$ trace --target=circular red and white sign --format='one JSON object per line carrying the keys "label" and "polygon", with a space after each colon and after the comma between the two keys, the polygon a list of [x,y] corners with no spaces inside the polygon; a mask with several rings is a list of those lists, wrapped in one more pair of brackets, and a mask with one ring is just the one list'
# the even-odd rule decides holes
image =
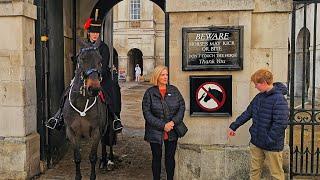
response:
{"label": "circular red and white sign", "polygon": [[200,108],[207,111],[215,111],[219,109],[224,105],[226,98],[226,93],[223,87],[219,84],[215,82],[206,82],[199,86],[199,87],[196,92],[196,101]]}

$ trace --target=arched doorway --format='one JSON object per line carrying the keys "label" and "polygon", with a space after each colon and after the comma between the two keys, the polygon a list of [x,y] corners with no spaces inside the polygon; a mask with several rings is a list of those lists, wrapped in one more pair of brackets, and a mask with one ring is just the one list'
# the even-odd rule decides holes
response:
{"label": "arched doorway", "polygon": [[[295,71],[295,96],[300,97],[303,95],[306,97],[308,96],[308,90],[310,86],[310,49],[309,51],[310,45],[310,33],[308,29],[306,28],[302,28],[299,32],[297,38],[296,48]],[[305,42],[304,40],[305,37]]]}
{"label": "arched doorway", "polygon": [[[124,0],[99,0],[94,7],[91,12],[91,13],[90,17],[94,17],[96,10],[97,9],[101,10],[101,13],[100,13],[98,18],[101,19],[103,19],[108,12],[117,4]],[[158,5],[165,13],[165,0],[149,0],[151,1]]]}
{"label": "arched doorway", "polygon": [[[38,131],[41,135],[41,158],[42,160],[48,157],[48,162],[50,162],[51,156],[62,155],[63,150],[59,150],[57,147],[63,147],[57,144],[63,143],[66,141],[62,141],[63,134],[57,136],[54,131],[48,132],[43,124],[43,120],[48,118],[53,115],[58,107],[60,96],[64,88],[63,83],[63,63],[67,62],[71,62],[69,56],[76,55],[77,49],[76,34],[85,37],[85,35],[82,30],[83,24],[88,17],[88,16],[93,17],[96,9],[100,10],[98,19],[105,19],[105,17],[114,6],[124,0],[112,0],[74,1],[50,1],[50,3],[45,3],[39,0],[34,3],[39,4],[38,13],[38,23],[36,27],[38,34],[36,53],[37,57],[37,66],[42,68],[37,70],[37,86],[39,85],[42,89],[37,88],[38,94]],[[113,52],[113,63],[117,68],[121,63],[121,58],[118,53],[121,49],[114,50],[110,45],[110,52]],[[165,9],[165,0],[148,0],[161,8],[163,12]],[[49,33],[49,37],[55,37],[51,42],[41,42],[39,37],[43,34]],[[169,16],[166,16],[166,45],[168,41],[168,29]],[[49,32],[44,32],[43,24],[48,24],[45,26],[52,27]],[[73,72],[72,67],[66,70],[70,75]],[[50,86],[50,84],[58,82],[59,82],[59,86]],[[55,42],[59,44],[64,43],[66,44],[59,46],[54,46]],[[48,67],[49,74],[44,70]],[[65,84],[69,84],[69,79],[67,79]],[[73,29],[72,34],[68,30]],[[68,32],[64,38],[64,32]],[[125,55],[129,51],[126,48]],[[53,63],[42,63],[45,62],[50,62],[54,61]],[[63,31],[64,27],[68,29]],[[58,59],[59,59],[59,62],[54,62]],[[54,140],[50,137],[53,137],[57,140]],[[66,57],[62,56],[67,53]],[[45,18],[42,14],[46,14]],[[169,56],[166,52],[165,56]],[[143,68],[142,63],[140,68]],[[59,58],[54,58],[58,56]]]}
{"label": "arched doorway", "polygon": [[[164,59],[164,63],[168,68],[169,66],[169,48],[168,50],[169,44],[169,17],[168,13],[165,12],[165,8],[166,0],[148,0],[150,1],[157,6],[164,14],[164,43],[158,43],[158,45],[160,44],[164,44],[163,51],[164,49],[164,53],[158,54],[154,56],[157,58],[155,61],[158,62]],[[90,16],[92,19],[95,15],[96,9],[99,9],[98,19],[102,20],[105,19],[106,15],[112,10],[114,6],[125,0],[107,0],[109,1],[103,0],[98,0],[93,7]],[[119,65],[123,64],[123,54],[120,53],[121,49],[121,48],[117,47],[119,56]],[[145,53],[145,57],[149,59],[151,57]],[[156,64],[164,64],[162,63],[153,63]],[[136,46],[131,46],[131,48],[134,47],[138,47]],[[154,36],[159,37],[157,34]],[[130,72],[126,72],[127,75]],[[141,49],[141,47],[138,48]]]}
{"label": "arched doorway", "polygon": [[135,72],[134,70],[136,65],[139,64],[139,65],[141,69],[141,73],[143,76],[143,54],[140,49],[134,48],[130,50],[127,55],[128,57],[128,63],[127,68],[128,66],[127,73],[128,71],[127,78],[129,80],[134,80],[135,76]]}

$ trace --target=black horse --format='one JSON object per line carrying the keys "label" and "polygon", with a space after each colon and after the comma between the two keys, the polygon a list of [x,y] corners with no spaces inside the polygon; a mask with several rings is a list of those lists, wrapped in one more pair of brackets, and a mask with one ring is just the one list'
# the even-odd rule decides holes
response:
{"label": "black horse", "polygon": [[95,44],[91,44],[84,41],[80,41],[81,49],[77,59],[77,65],[74,79],[71,84],[69,92],[64,104],[63,111],[63,116],[66,127],[67,136],[73,146],[74,154],[74,160],[76,167],[76,173],[75,180],[81,180],[80,164],[81,160],[80,147],[80,141],[82,138],[89,139],[91,146],[91,150],[89,155],[89,159],[91,164],[91,172],[90,179],[92,180],[96,179],[95,167],[97,160],[97,151],[98,145],[105,128],[108,126],[109,120],[106,120],[106,105],[99,99],[98,95],[101,91],[101,64],[102,58],[99,52],[98,48],[101,41],[99,39]]}

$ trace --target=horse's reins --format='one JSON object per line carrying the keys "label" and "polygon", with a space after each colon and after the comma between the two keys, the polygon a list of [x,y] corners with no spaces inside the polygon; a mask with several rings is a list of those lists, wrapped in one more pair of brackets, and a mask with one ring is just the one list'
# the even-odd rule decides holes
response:
{"label": "horse's reins", "polygon": [[69,89],[69,94],[68,99],[69,97],[69,103],[72,108],[79,113],[81,117],[82,117],[86,116],[86,112],[89,110],[95,105],[97,97],[95,95],[94,101],[88,108],[89,100],[90,99],[87,99],[85,107],[83,111],[78,110],[72,103],[71,100],[71,94],[74,83],[73,85],[73,81],[72,80],[70,91]]}

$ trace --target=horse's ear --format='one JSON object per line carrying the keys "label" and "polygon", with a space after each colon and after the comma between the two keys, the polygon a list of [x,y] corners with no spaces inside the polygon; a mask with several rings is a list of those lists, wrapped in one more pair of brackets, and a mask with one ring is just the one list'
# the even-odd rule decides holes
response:
{"label": "horse's ear", "polygon": [[99,47],[101,43],[102,42],[100,37],[99,37],[94,44],[95,47]]}
{"label": "horse's ear", "polygon": [[78,44],[79,42],[80,49],[83,48],[87,47],[89,45],[85,42],[86,41],[80,38],[77,38]]}

